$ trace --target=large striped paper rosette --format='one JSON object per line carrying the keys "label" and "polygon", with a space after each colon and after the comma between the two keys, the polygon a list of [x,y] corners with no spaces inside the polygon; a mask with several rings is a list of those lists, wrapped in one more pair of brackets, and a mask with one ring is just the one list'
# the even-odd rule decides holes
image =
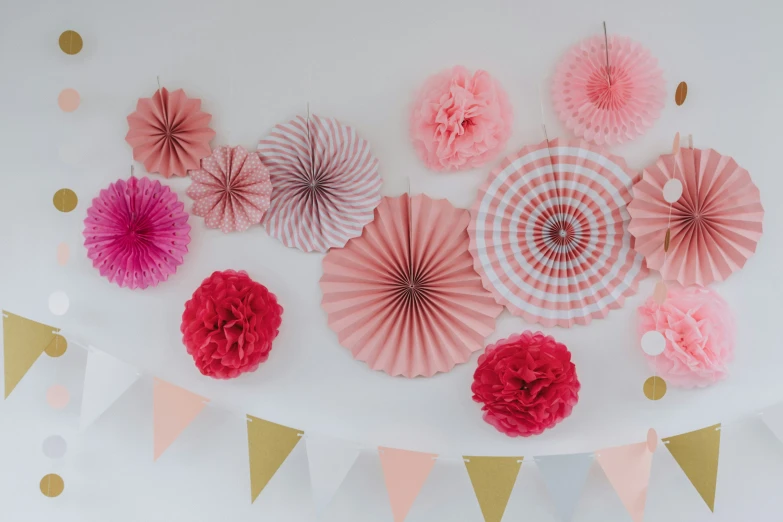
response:
{"label": "large striped paper rosette", "polygon": [[475,267],[487,289],[514,314],[543,325],[569,327],[575,324],[587,324],[594,318],[604,318],[609,310],[621,307],[626,297],[634,293],[647,272],[643,257],[634,251],[628,227],[629,216],[626,207],[631,199],[631,188],[639,176],[626,166],[625,161],[583,141],[552,140],[525,147],[519,152],[504,159],[501,165],[490,173],[474,204],[469,232]]}
{"label": "large striped paper rosette", "polygon": [[368,142],[358,136],[353,128],[342,124],[335,119],[312,115],[308,117],[299,116],[286,123],[278,124],[271,133],[259,142],[258,151],[262,161],[269,169],[272,186],[271,202],[262,222],[268,233],[288,246],[308,252],[314,251],[325,252],[330,248],[344,246],[349,239],[359,236],[364,226],[373,219],[373,211],[380,201],[381,178],[378,169],[378,160],[371,153]]}

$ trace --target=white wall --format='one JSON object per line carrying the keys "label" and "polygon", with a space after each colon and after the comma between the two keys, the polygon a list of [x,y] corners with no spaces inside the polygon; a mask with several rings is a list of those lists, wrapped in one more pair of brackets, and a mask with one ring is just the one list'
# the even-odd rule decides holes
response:
{"label": "white wall", "polygon": [[[578,452],[642,440],[651,425],[663,436],[738,418],[783,399],[783,352],[780,348],[782,222],[777,198],[783,185],[780,169],[782,13],[779,2],[666,1],[634,3],[623,0],[550,2],[441,0],[382,2],[131,0],[122,2],[75,0],[4,0],[0,6],[0,218],[0,307],[69,330],[78,338],[136,365],[148,375],[156,375],[204,395],[236,414],[209,407],[156,464],[152,463],[151,380],[141,380],[84,434],[76,431],[85,353],[74,346],[61,360],[43,358],[0,409],[0,520],[115,521],[312,520],[304,445],[300,445],[256,503],[250,506],[244,413],[356,441],[367,448],[383,445],[448,454],[540,454]],[[764,238],[744,270],[716,287],[735,309],[740,330],[731,378],[707,391],[671,391],[659,404],[645,400],[640,388],[648,374],[633,330],[635,309],[651,292],[656,278],[651,276],[624,308],[587,327],[547,330],[571,348],[584,389],[573,415],[554,430],[527,440],[509,440],[484,423],[468,392],[476,358],[445,375],[415,380],[394,379],[354,361],[326,325],[317,285],[322,257],[288,249],[259,230],[225,236],[193,217],[191,251],[175,277],[157,288],[134,292],[109,284],[90,266],[81,243],[82,222],[91,198],[112,181],[129,176],[131,152],[124,140],[127,113],[161,83],[202,98],[218,136],[212,144],[254,145],[274,125],[310,108],[355,126],[380,159],[385,195],[403,192],[409,175],[413,189],[468,207],[487,170],[438,176],[423,169],[407,139],[407,108],[413,92],[428,75],[456,63],[490,71],[508,89],[516,114],[508,152],[541,139],[538,86],[546,93],[556,62],[569,45],[601,30],[602,19],[613,32],[642,41],[659,59],[667,80],[667,108],[645,137],[612,150],[640,169],[670,147],[674,132],[693,133],[696,147],[711,147],[735,157],[759,185],[766,210]],[[243,269],[277,293],[285,308],[283,327],[270,360],[255,373],[229,383],[201,377],[180,342],[179,319],[184,301],[207,274],[225,268]],[[655,455],[647,521],[725,521],[775,519],[783,476],[783,448],[762,425],[748,421],[724,429],[717,507],[713,518],[665,449]],[[480,514],[460,461],[439,460],[408,521],[480,521]],[[351,472],[325,519],[348,522],[392,520],[377,459],[369,449]],[[505,520],[555,520],[534,465],[525,461]],[[594,466],[579,507],[578,521],[629,520],[601,471]],[[75,401],[62,413],[46,407],[44,392],[55,381],[70,386]],[[41,440],[54,432],[66,437],[71,447],[63,460],[52,464],[40,451]],[[66,494],[51,501],[38,492],[38,479],[52,470],[66,478]],[[77,210],[64,216],[52,208],[51,195],[66,185],[81,197]],[[72,27],[83,35],[84,51],[68,58],[56,47],[59,33]],[[47,295],[61,288],[71,297],[71,311],[58,319],[47,310]],[[64,87],[77,88],[83,101],[76,113],[62,114],[55,101]],[[522,321],[503,313],[493,340],[528,327]],[[564,134],[547,97],[543,104],[550,136]],[[55,247],[66,240],[74,252],[67,267],[56,266]],[[683,107],[673,105],[673,90],[681,79],[689,82],[689,98]],[[184,197],[187,179],[166,182]]]}

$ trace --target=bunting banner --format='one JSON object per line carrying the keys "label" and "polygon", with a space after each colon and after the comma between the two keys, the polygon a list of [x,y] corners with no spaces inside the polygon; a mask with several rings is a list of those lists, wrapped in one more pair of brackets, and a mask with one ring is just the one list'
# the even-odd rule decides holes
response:
{"label": "bunting banner", "polygon": [[297,444],[303,435],[302,431],[281,425],[252,416],[247,414],[248,448],[250,472],[251,496],[251,502],[254,502]]}
{"label": "bunting banner", "polygon": [[330,502],[344,480],[359,455],[359,448],[355,443],[315,433],[308,432],[305,438],[313,500],[316,513],[319,517]]}
{"label": "bunting banner", "polygon": [[714,506],[717,478],[720,447],[721,423],[712,426],[686,433],[662,439],[667,448],[711,511],[714,511]]}
{"label": "bunting banner", "polygon": [[464,456],[465,465],[469,476],[485,522],[500,522],[502,518],[515,483],[524,457],[496,457]]}
{"label": "bunting banner", "polygon": [[379,447],[379,455],[392,511],[394,522],[403,522],[431,471],[438,455],[383,447]]}
{"label": "bunting banner", "polygon": [[139,374],[135,368],[124,362],[104,352],[89,348],[87,358],[81,407],[80,429],[84,429],[91,424],[119,398],[128,388],[138,380]]}
{"label": "bunting banner", "polygon": [[568,522],[572,519],[593,461],[593,455],[589,453],[541,456],[535,458],[536,463],[547,487],[550,497],[562,522]]}
{"label": "bunting banner", "polygon": [[653,454],[650,450],[648,442],[603,449],[596,453],[596,459],[602,468],[606,476],[634,522],[642,522],[643,520]]}
{"label": "bunting banner", "polygon": [[163,453],[179,436],[184,430],[198,415],[209,400],[177,386],[155,377],[153,388],[153,421],[154,443],[154,460],[158,459]]}
{"label": "bunting banner", "polygon": [[[4,375],[6,399],[44,351],[51,350],[50,346],[65,342],[64,338],[56,333],[60,330],[50,326],[36,322],[3,310]],[[60,352],[55,345],[55,351]]]}
{"label": "bunting banner", "polygon": [[779,403],[763,411],[761,418],[764,423],[774,434],[783,443],[783,403]]}

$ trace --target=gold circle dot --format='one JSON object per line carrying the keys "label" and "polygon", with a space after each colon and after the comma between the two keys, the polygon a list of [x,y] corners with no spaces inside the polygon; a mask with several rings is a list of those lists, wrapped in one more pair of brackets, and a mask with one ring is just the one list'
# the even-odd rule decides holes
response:
{"label": "gold circle dot", "polygon": [[644,382],[643,389],[645,396],[650,400],[657,401],[665,396],[667,389],[666,381],[658,376],[650,377]]}
{"label": "gold circle dot", "polygon": [[40,491],[46,496],[51,498],[59,496],[64,490],[64,481],[58,474],[48,474],[41,479],[40,484]]}
{"label": "gold circle dot", "polygon": [[53,197],[53,203],[56,209],[62,212],[70,212],[75,209],[78,203],[78,199],[76,193],[72,190],[64,187],[56,192]]}
{"label": "gold circle dot", "polygon": [[70,55],[74,55],[80,52],[83,46],[83,41],[81,36],[78,32],[71,30],[66,30],[59,36],[59,46],[63,52]]}
{"label": "gold circle dot", "polygon": [[51,342],[45,349],[45,353],[49,356],[55,358],[62,356],[66,352],[67,348],[67,342],[65,338],[61,335],[57,334]]}

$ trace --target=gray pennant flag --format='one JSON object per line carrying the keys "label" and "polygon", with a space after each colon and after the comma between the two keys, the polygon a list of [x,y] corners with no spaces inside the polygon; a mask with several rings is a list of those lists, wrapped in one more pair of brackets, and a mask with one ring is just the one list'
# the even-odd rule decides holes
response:
{"label": "gray pennant flag", "polygon": [[552,500],[563,522],[567,522],[571,520],[577,505],[591,465],[593,461],[592,453],[583,453],[581,454],[553,455],[549,456],[535,457],[535,461],[543,477]]}

